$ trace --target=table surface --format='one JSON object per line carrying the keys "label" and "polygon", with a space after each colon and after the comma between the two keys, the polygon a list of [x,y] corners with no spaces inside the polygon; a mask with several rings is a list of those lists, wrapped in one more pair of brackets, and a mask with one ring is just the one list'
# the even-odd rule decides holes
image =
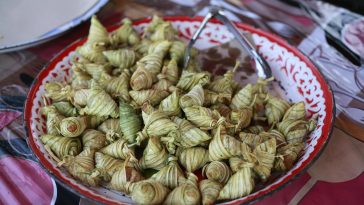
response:
{"label": "table surface", "polygon": [[[286,38],[288,42],[297,47],[319,65],[321,70],[325,75],[334,91],[337,108],[335,127],[330,141],[321,156],[309,169],[293,182],[277,192],[256,203],[259,204],[362,204],[362,196],[364,188],[364,133],[364,95],[362,87],[356,82],[349,79],[355,79],[358,68],[354,66],[327,44],[322,29],[305,16],[303,10],[276,1],[262,0],[258,1],[254,0],[228,0],[227,4],[244,8],[264,17],[265,21],[279,21],[289,25],[299,30],[299,35]],[[59,185],[49,176],[45,172],[35,160],[26,142],[26,132],[22,120],[23,105],[32,82],[37,74],[49,60],[70,43],[83,36],[87,35],[89,23],[85,22],[61,36],[47,43],[28,49],[4,54],[0,54],[0,188],[0,204],[92,204],[88,200],[79,198]],[[105,26],[114,24],[125,16],[135,19],[146,17],[154,14],[167,15],[204,15],[209,4],[218,1],[198,0],[173,0],[169,1],[145,0],[132,1],[122,0],[108,2],[108,4],[97,14]],[[228,12],[230,18],[250,24],[263,29],[259,21],[247,18],[237,12]],[[322,11],[343,12],[340,8],[320,4]]]}

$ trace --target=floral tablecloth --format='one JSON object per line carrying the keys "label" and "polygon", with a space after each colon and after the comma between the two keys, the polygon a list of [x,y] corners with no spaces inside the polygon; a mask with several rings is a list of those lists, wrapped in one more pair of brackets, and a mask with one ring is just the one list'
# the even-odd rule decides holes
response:
{"label": "floral tablecloth", "polygon": [[[119,21],[122,17],[127,16],[133,19],[149,16],[153,14],[170,15],[204,15],[209,4],[224,4],[231,19],[251,24],[266,30],[259,20],[242,15],[238,9],[245,9],[261,16],[264,21],[280,21],[293,27],[299,31],[297,36],[286,37],[287,41],[297,47],[318,64],[334,91],[337,105],[337,119],[331,139],[322,155],[309,169],[293,182],[280,190],[256,203],[259,204],[362,204],[364,185],[364,131],[364,76],[358,67],[352,64],[327,44],[323,30],[304,15],[304,10],[278,1],[260,0],[231,0],[223,2],[211,0],[172,0],[168,1],[146,0],[131,1],[123,0],[109,2],[97,15],[105,25],[110,25]],[[26,132],[22,118],[23,106],[30,86],[36,75],[51,58],[73,41],[87,34],[89,23],[86,22],[50,42],[28,49],[0,55],[0,204],[93,204],[86,199],[82,199],[56,183],[41,167],[36,161],[26,143]],[[349,47],[353,47],[360,53],[364,48],[364,26],[364,18],[358,18],[354,21],[350,13],[342,9],[317,1],[317,5],[327,18],[327,22],[334,22],[342,37]]]}

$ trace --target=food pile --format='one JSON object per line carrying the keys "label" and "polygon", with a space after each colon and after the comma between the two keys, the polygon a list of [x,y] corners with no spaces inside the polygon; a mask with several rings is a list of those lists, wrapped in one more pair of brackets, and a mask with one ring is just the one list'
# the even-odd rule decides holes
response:
{"label": "food pile", "polygon": [[[137,204],[212,204],[219,200],[229,200],[249,195],[254,189],[255,183],[267,181],[273,172],[285,171],[293,166],[305,145],[304,139],[315,127],[316,119],[307,120],[304,103],[300,102],[292,104],[267,92],[265,87],[271,79],[259,79],[256,84],[248,84],[243,87],[233,80],[233,76],[240,63],[222,76],[212,76],[208,71],[201,72],[197,60],[197,51],[194,50],[191,62],[187,70],[182,70],[182,63],[186,44],[178,39],[178,32],[169,23],[155,15],[141,36],[134,30],[130,19],[124,19],[121,26],[109,34],[95,16],[91,19],[91,25],[87,42],[78,49],[72,65],[73,77],[70,83],[50,82],[45,84],[45,105],[41,110],[46,117],[47,133],[40,137],[50,155],[75,178],[90,186],[104,186],[130,195]],[[195,173],[202,173],[203,180],[199,181]]]}

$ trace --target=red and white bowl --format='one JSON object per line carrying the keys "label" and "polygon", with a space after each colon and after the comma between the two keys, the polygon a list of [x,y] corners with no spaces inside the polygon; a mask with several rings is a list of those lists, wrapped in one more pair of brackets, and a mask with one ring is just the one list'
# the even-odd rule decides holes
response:
{"label": "red and white bowl", "polygon": [[[302,155],[293,168],[283,175],[277,178],[271,183],[259,190],[245,197],[227,202],[225,204],[238,204],[251,202],[262,198],[276,191],[295,178],[301,173],[306,170],[311,163],[317,158],[325,146],[328,140],[333,126],[334,114],[334,108],[333,95],[328,85],[318,69],[307,57],[278,37],[247,25],[238,23],[237,26],[241,31],[250,32],[259,52],[266,58],[272,69],[274,77],[280,82],[280,86],[285,92],[280,92],[283,98],[291,100],[295,102],[304,100],[308,115],[318,114],[318,123],[317,127],[310,135]],[[71,177],[64,168],[56,167],[57,163],[52,159],[45,149],[39,137],[46,132],[45,120],[38,111],[43,104],[42,95],[44,95],[44,84],[52,81],[69,82],[71,78],[70,60],[75,54],[75,49],[86,41],[86,39],[80,39],[69,46],[53,59],[39,74],[30,91],[26,102],[24,118],[28,129],[28,143],[35,155],[48,172],[54,176],[56,180],[71,190],[83,196],[105,204],[126,204],[133,203],[129,197],[121,193],[101,187],[96,188],[86,186]],[[204,49],[218,45],[230,41],[233,36],[219,21],[211,21],[203,32],[195,46],[200,49]],[[166,17],[179,32],[181,36],[187,39],[191,37],[198,27],[202,19],[199,17],[194,18],[186,17]],[[142,19],[134,22],[135,29],[141,33],[151,19]],[[114,25],[110,30],[116,29]]]}

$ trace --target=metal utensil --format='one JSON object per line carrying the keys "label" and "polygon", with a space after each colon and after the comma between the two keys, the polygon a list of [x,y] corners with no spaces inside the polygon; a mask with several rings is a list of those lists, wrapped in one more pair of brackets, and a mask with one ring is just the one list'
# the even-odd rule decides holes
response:
{"label": "metal utensil", "polygon": [[273,32],[278,34],[289,39],[295,36],[299,36],[303,38],[307,36],[306,35],[300,31],[293,27],[287,24],[280,21],[271,20],[257,14],[242,7],[236,5],[232,2],[229,3],[224,1],[216,0],[211,0],[210,4],[221,7],[227,11],[231,12],[238,16],[248,19],[252,20],[255,23],[257,27],[267,31]]}
{"label": "metal utensil", "polygon": [[257,74],[260,78],[264,78],[264,79],[272,77],[272,73],[271,69],[269,65],[263,57],[258,53],[254,47],[249,41],[235,26],[226,16],[223,10],[216,6],[211,6],[208,13],[203,20],[200,26],[194,34],[189,43],[186,49],[184,60],[184,68],[187,68],[191,57],[191,49],[208,22],[213,18],[216,18],[222,22],[234,36],[239,43],[248,53],[251,57],[251,64],[257,69]]}
{"label": "metal utensil", "polygon": [[303,38],[301,39],[307,38],[311,41],[317,44],[322,44],[319,41],[309,36],[308,36],[296,28],[288,24],[281,21],[274,20],[268,19],[255,13],[244,8],[236,5],[230,4],[224,1],[216,0],[211,0],[211,4],[214,5],[221,7],[227,11],[229,11],[235,14],[236,15],[247,18],[253,20],[257,27],[262,29],[265,30],[273,32],[283,37],[290,39],[296,36]]}
{"label": "metal utensil", "polygon": [[[230,1],[230,4],[224,1],[216,0],[211,0],[211,4],[219,6],[237,15],[254,20],[258,27],[266,30],[275,32],[281,36],[289,39],[295,36],[308,39],[308,40],[317,44],[321,44],[326,47],[328,46],[309,36],[300,31],[296,28],[288,24],[281,22],[282,21],[271,20],[264,17],[260,16],[253,12],[239,6]],[[313,20],[319,27],[323,29],[326,35],[328,44],[329,44],[342,55],[353,64],[358,66],[363,64],[360,61],[360,57],[357,55],[346,46],[344,44],[340,39],[337,39],[332,35],[324,28],[320,25],[319,20],[322,16],[319,11],[318,11],[313,8],[309,8],[303,1],[289,0],[279,0],[286,3],[292,3],[297,5],[295,6],[300,6],[305,12],[307,17]]]}
{"label": "metal utensil", "polygon": [[[323,43],[309,35],[308,36],[293,26],[280,21],[270,20],[258,15],[255,13],[246,9],[229,4],[223,1],[212,0],[211,3],[219,6],[237,15],[245,17],[251,19],[255,20],[259,27],[268,30],[270,30],[279,35],[286,38],[290,39],[296,36],[298,36],[309,41],[314,44],[321,45],[325,49],[327,54],[334,56],[342,53],[336,48],[335,49],[339,53],[334,53],[330,46],[324,43]],[[359,56],[360,62],[360,67],[353,71],[356,85],[362,90],[364,89],[364,59]],[[320,17],[319,12],[311,11],[311,14],[315,16],[316,19]],[[326,59],[321,59],[322,62]],[[346,57],[343,55],[344,59]]]}
{"label": "metal utensil", "polygon": [[292,0],[288,0],[288,2],[290,1],[297,4],[300,7],[305,11],[307,17],[309,18],[325,31],[326,36],[329,44],[334,47],[343,55],[355,65],[360,66],[361,64],[361,57],[349,48],[338,38],[332,33],[324,26],[319,22],[322,22],[323,16],[320,11],[316,8],[312,7],[309,3],[308,5],[305,1]]}

